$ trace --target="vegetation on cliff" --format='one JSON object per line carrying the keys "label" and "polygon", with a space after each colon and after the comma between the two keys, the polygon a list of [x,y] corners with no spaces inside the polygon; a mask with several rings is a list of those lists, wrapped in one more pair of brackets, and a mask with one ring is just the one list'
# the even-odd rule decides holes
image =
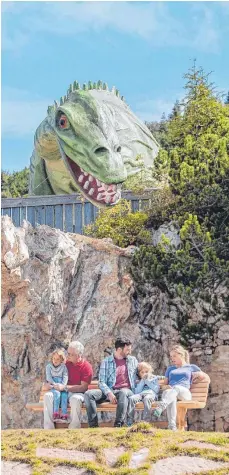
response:
{"label": "vegetation on cliff", "polygon": [[155,173],[158,179],[167,177],[174,198],[169,205],[162,203],[161,209],[151,209],[149,215],[148,226],[158,227],[162,224],[172,221],[178,224],[182,243],[181,247],[175,251],[165,240],[156,247],[141,247],[135,255],[133,261],[133,271],[137,280],[150,280],[154,279],[176,290],[179,294],[211,288],[224,281],[228,283],[229,273],[229,109],[220,102],[202,69],[196,70],[195,65],[185,76],[187,81],[185,87],[187,92],[182,104],[183,110],[173,116],[167,127],[168,148],[160,151],[155,163],[156,169]]}

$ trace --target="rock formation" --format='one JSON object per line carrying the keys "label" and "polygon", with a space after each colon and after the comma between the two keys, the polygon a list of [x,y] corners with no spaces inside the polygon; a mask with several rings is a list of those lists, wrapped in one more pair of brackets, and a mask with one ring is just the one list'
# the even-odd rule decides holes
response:
{"label": "rock formation", "polygon": [[[213,328],[211,335],[200,336],[199,340],[192,338],[188,340],[193,362],[209,373],[212,380],[207,407],[203,410],[189,411],[188,420],[191,429],[229,431],[229,321],[220,319],[220,315],[209,315],[208,309],[197,300],[195,307],[189,309],[178,299],[172,299],[163,291],[156,287],[148,287],[140,292],[131,277],[129,270],[132,248],[122,249],[115,246],[108,239],[99,240],[79,235],[67,233],[44,226],[34,228],[25,222],[21,228],[15,228],[8,216],[3,216],[2,221],[2,370],[3,377],[2,416],[2,428],[42,427],[42,416],[28,411],[25,406],[28,401],[38,401],[48,354],[55,343],[67,344],[72,340],[79,339],[85,346],[85,354],[93,365],[95,373],[102,357],[104,348],[112,345],[116,337],[124,334],[130,336],[133,341],[133,352],[139,360],[145,359],[151,362],[156,372],[163,372],[168,363],[168,347],[173,343],[179,341],[180,331],[179,323],[184,319],[187,324],[203,321],[212,322]],[[220,301],[220,292],[227,292],[227,288],[218,289]]]}

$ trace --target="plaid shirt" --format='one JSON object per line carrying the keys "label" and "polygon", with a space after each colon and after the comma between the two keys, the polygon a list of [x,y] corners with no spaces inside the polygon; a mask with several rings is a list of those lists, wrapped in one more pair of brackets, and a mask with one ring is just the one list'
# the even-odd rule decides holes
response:
{"label": "plaid shirt", "polygon": [[[113,386],[115,385],[116,379],[116,367],[115,360],[113,355],[112,355],[105,358],[102,362],[100,367],[99,376],[99,381],[98,385],[102,392],[106,395],[113,390]],[[134,392],[138,362],[134,356],[127,356],[126,361],[130,385],[131,390]]]}

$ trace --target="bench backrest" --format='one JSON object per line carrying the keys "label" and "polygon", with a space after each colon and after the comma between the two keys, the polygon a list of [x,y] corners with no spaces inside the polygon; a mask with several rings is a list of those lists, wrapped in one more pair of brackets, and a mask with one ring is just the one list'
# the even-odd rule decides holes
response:
{"label": "bench backrest", "polygon": [[192,394],[192,400],[195,401],[206,403],[208,394],[209,383],[207,382],[197,382],[192,384],[190,390]]}

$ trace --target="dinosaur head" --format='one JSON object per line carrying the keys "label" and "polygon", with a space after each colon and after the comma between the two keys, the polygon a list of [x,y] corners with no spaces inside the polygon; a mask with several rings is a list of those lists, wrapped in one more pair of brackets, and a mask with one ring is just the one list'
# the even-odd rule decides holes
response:
{"label": "dinosaur head", "polygon": [[52,111],[52,124],[60,150],[63,159],[74,181],[77,188],[87,199],[97,206],[108,206],[115,205],[119,200],[121,196],[121,184],[127,179],[127,171],[122,158],[120,143],[112,122],[112,112],[107,109],[105,114],[103,108],[92,96],[89,91],[80,91],[70,93],[67,101]]}

